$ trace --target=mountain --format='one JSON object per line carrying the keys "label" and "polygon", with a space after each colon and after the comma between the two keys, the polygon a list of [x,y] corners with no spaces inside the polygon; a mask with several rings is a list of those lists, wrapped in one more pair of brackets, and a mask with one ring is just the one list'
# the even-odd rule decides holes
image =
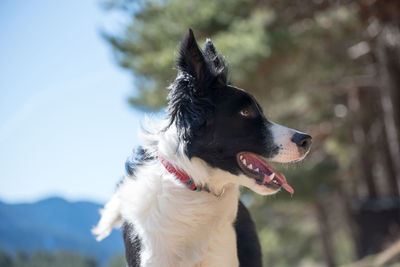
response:
{"label": "mountain", "polygon": [[49,198],[30,204],[8,204],[0,201],[0,249],[12,253],[19,251],[25,251],[29,252],[41,250],[50,251],[64,250],[77,252],[93,256],[100,262],[106,262],[115,254],[123,252],[123,244],[121,232],[114,230],[110,236],[101,242],[96,241],[90,231],[92,227],[96,224],[100,216],[99,211],[102,205],[90,202],[70,202],[58,197]]}

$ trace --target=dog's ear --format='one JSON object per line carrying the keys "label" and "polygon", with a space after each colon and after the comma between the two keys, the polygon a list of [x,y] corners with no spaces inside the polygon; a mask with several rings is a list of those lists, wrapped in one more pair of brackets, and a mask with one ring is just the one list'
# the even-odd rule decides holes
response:
{"label": "dog's ear", "polygon": [[181,43],[179,51],[179,56],[177,62],[177,67],[179,71],[184,72],[190,74],[194,78],[197,85],[201,85],[204,81],[208,79],[211,73],[210,72],[209,66],[206,60],[195,39],[192,29],[189,29],[187,33]]}
{"label": "dog's ear", "polygon": [[207,40],[204,46],[204,54],[208,61],[212,63],[216,69],[219,69],[224,66],[221,66],[222,63],[215,48],[215,47],[210,39],[207,39]]}
{"label": "dog's ear", "polygon": [[210,39],[207,39],[207,40],[204,46],[204,55],[207,61],[212,65],[214,73],[215,73],[218,79],[221,83],[226,84],[228,70],[223,59],[218,53],[214,45]]}

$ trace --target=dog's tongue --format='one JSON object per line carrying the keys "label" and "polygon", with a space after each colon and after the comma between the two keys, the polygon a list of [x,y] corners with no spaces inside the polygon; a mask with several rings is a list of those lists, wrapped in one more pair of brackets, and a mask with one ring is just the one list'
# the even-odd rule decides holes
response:
{"label": "dog's tongue", "polygon": [[285,176],[281,173],[277,173],[276,178],[281,184],[284,189],[292,195],[294,194],[294,189],[288,184]]}
{"label": "dog's tongue", "polygon": [[288,192],[292,195],[294,194],[294,189],[287,183],[283,184],[282,183],[282,187]]}
{"label": "dog's tongue", "polygon": [[[281,185],[284,189],[292,195],[294,194],[294,189],[288,184],[285,176],[284,175],[284,174],[277,172],[275,172],[275,176],[274,179],[276,179]],[[268,176],[265,175],[265,177],[264,181],[271,182]]]}

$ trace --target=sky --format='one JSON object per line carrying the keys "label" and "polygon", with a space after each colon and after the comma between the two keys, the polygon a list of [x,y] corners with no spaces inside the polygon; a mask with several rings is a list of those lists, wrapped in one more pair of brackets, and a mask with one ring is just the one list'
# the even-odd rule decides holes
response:
{"label": "sky", "polygon": [[0,5],[0,178],[0,200],[11,203],[22,202],[31,202],[50,196],[59,196],[72,200],[89,200],[103,203],[112,195],[116,184],[124,173],[124,162],[132,150],[139,142],[137,136],[144,114],[128,105],[127,98],[134,92],[132,75],[118,66],[113,58],[112,49],[100,35],[102,29],[116,32],[126,20],[121,14],[109,13],[100,8],[99,0],[82,1],[76,0],[63,1],[41,0],[1,0]]}

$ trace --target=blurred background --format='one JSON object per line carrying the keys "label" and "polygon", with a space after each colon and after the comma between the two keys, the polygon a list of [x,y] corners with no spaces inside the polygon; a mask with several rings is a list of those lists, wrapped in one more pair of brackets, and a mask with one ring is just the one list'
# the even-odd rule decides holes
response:
{"label": "blurred background", "polygon": [[200,44],[210,37],[221,54],[225,56],[230,69],[230,79],[235,85],[253,93],[262,105],[269,119],[311,134],[314,141],[310,155],[302,163],[273,166],[285,173],[296,192],[293,197],[283,192],[271,197],[261,197],[243,189],[242,199],[251,210],[261,239],[265,266],[400,266],[400,73],[400,0],[206,0],[200,1],[172,0],[12,1],[0,1],[0,58],[0,168],[2,172],[0,188],[0,266],[124,266],[121,232],[116,231],[102,243],[96,243],[89,231],[99,218],[98,209],[111,195],[124,170],[125,159],[139,142],[137,134],[145,114],[163,118],[168,85],[175,77],[174,61],[178,44],[188,27],[192,27]]}

